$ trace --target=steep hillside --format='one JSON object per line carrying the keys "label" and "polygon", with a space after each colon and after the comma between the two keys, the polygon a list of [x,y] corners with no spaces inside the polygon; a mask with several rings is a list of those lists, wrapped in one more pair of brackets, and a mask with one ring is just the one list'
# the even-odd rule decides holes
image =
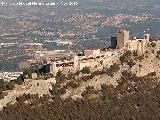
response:
{"label": "steep hillside", "polygon": [[[142,55],[135,51],[122,51],[117,54],[113,64],[100,70],[89,70],[89,68],[86,68],[81,71],[77,71],[77,73],[70,73],[66,75],[60,71],[57,74],[55,78],[56,82],[49,91],[50,81],[35,81],[29,82],[17,87],[8,94],[4,99],[0,100],[1,107],[5,104],[8,104],[0,113],[0,117],[3,120],[29,120],[33,118],[37,120],[41,119],[54,120],[110,120],[140,120],[145,119],[149,120],[153,119],[156,120],[160,119],[160,114],[159,116],[160,108],[160,85],[159,81],[160,73],[160,51],[159,42],[150,42],[147,47],[146,52]],[[12,102],[12,105],[6,103]],[[31,85],[30,89],[26,89]],[[42,97],[41,95],[45,95]],[[33,95],[38,94],[40,95]]]}
{"label": "steep hillside", "polygon": [[55,81],[53,78],[46,80],[37,80],[39,81],[31,80],[26,80],[26,82],[25,83],[21,85],[17,85],[13,90],[5,91],[9,94],[5,96],[4,99],[0,99],[0,109],[2,109],[4,105],[5,107],[6,105],[7,104],[14,104],[16,101],[16,97],[22,96],[24,94],[32,94],[30,95],[34,94],[36,95],[37,94],[39,96],[43,96],[45,94],[50,94],[49,91],[49,89],[52,89],[52,84],[55,84]]}

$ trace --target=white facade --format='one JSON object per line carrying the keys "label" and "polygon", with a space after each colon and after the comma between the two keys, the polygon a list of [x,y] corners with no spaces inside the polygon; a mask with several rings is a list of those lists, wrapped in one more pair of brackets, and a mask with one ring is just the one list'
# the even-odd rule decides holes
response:
{"label": "white facade", "polygon": [[18,78],[19,76],[23,74],[23,72],[1,72],[0,75],[0,79],[2,79],[6,81],[14,80]]}

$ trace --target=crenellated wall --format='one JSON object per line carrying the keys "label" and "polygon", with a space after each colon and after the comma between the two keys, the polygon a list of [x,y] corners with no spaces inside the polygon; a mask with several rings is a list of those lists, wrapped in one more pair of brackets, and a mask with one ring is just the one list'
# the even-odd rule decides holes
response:
{"label": "crenellated wall", "polygon": [[[55,74],[60,70],[66,72],[68,71],[75,72],[78,70],[82,70],[83,68],[87,66],[88,67],[92,70],[96,70],[103,69],[103,67],[105,67],[109,66],[114,63],[113,62],[116,54],[115,50],[114,52],[110,51],[106,51],[105,53],[101,53],[101,55],[97,54],[99,55],[92,57],[88,57],[84,56],[82,57],[74,56],[74,59],[71,61],[59,62],[61,61],[57,62],[52,62],[51,65],[51,71],[50,71],[53,75],[57,75]],[[68,65],[67,66],[61,66],[58,64],[62,64],[63,65],[64,63]],[[72,63],[73,61],[73,65],[69,65],[66,63]]]}
{"label": "crenellated wall", "polygon": [[146,47],[149,42],[149,34],[144,34],[144,36],[142,39],[138,39],[135,37],[131,40],[129,40],[129,31],[123,30],[121,31],[119,31],[117,37],[117,49],[108,50],[105,52],[101,52],[100,49],[90,49],[84,50],[84,55],[86,55],[81,57],[79,56],[74,56],[74,58],[73,59],[69,61],[65,61],[53,62],[51,64],[51,70],[50,72],[55,75],[58,71],[59,70],[65,71],[69,71],[76,72],[77,70],[81,70],[86,66],[92,69],[100,69],[104,67],[110,66],[118,58],[117,56],[122,50],[122,53],[127,50],[134,51],[138,51],[139,54],[144,54],[146,50]]}
{"label": "crenellated wall", "polygon": [[130,40],[127,42],[125,48],[126,46],[127,50],[136,51],[138,51],[139,54],[144,54],[146,50],[146,47],[149,42],[149,34],[144,34],[144,38],[140,39],[138,39],[135,37],[131,40]]}

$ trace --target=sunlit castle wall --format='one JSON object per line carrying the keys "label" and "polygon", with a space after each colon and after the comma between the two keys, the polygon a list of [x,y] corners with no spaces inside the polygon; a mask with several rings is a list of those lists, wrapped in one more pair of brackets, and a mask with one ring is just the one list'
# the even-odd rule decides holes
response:
{"label": "sunlit castle wall", "polygon": [[137,51],[141,54],[144,54],[145,50],[146,52],[146,47],[149,42],[149,34],[144,34],[144,38],[140,39],[137,39],[135,36],[131,41],[130,39],[126,45],[127,50],[136,51]]}
{"label": "sunlit castle wall", "polygon": [[74,61],[59,61],[55,62],[51,62],[50,70],[50,74],[51,73],[54,75],[56,75],[59,70],[65,73],[72,72],[74,72]]}
{"label": "sunlit castle wall", "polygon": [[51,74],[56,75],[56,74],[58,70],[58,68],[56,66],[56,62],[51,62],[50,71]]}
{"label": "sunlit castle wall", "polygon": [[95,59],[93,60],[94,59],[90,60],[84,60],[79,62],[79,69],[81,70],[85,67],[90,67],[88,68],[94,69],[97,65],[98,67],[100,63]]}
{"label": "sunlit castle wall", "polygon": [[74,71],[75,73],[78,69],[79,71],[79,57],[78,56],[74,56]]}
{"label": "sunlit castle wall", "polygon": [[85,51],[84,49],[84,55],[87,57],[93,56],[92,57],[98,56],[102,53],[100,53],[100,49],[86,49]]}
{"label": "sunlit castle wall", "polygon": [[123,30],[122,30],[118,32],[117,37],[117,49],[121,49],[125,47],[127,42],[129,41],[129,31]]}

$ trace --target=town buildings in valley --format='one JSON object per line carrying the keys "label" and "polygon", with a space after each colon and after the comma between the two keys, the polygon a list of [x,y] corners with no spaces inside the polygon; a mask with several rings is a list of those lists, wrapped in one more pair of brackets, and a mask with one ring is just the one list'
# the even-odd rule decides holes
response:
{"label": "town buildings in valley", "polygon": [[0,79],[2,79],[9,82],[9,81],[17,79],[19,76],[23,74],[23,72],[0,72]]}

